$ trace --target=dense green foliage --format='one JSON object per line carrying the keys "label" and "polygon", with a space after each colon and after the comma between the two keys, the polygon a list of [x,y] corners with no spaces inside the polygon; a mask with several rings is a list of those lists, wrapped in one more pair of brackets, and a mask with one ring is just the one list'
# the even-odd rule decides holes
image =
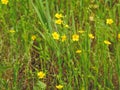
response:
{"label": "dense green foliage", "polygon": [[[120,90],[120,0],[8,0],[7,4],[2,3],[7,0],[1,0],[0,5],[0,90],[56,90],[58,85],[63,85],[62,90]],[[45,76],[39,76],[37,72],[44,72]],[[56,14],[61,15],[62,16],[56,16]]]}

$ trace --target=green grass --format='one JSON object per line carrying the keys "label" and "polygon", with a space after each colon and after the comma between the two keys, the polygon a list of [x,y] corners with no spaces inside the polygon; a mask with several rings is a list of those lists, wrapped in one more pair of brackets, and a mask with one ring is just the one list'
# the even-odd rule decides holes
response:
{"label": "green grass", "polygon": [[[0,63],[0,90],[57,90],[55,85],[62,85],[64,90],[119,90],[120,88],[120,38],[117,37],[120,32],[120,0],[10,0],[6,6],[0,2]],[[64,15],[62,16],[63,23],[59,25],[55,23],[56,18],[55,15],[57,13]],[[59,40],[55,40],[52,35],[55,31],[60,35]],[[45,77],[41,79],[37,76],[39,71],[45,72]],[[79,35],[79,41],[73,41],[71,37],[75,34]],[[66,39],[63,43],[61,40],[61,35],[66,35]],[[113,23],[109,25],[106,22],[107,19],[112,19]],[[106,45],[103,40],[107,40],[111,42],[111,45]],[[91,32],[95,38],[93,40],[88,36]],[[32,35],[36,35],[36,39],[32,40]],[[76,53],[76,50],[81,50],[81,53]],[[81,33],[78,31],[82,30],[85,32]],[[70,25],[67,29],[65,25]],[[16,32],[10,32],[10,30],[14,30]],[[92,21],[91,16],[93,19]]]}

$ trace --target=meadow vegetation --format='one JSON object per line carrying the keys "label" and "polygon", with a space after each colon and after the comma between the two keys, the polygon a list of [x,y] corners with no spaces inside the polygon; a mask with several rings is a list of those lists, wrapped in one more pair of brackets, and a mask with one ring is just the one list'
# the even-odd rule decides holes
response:
{"label": "meadow vegetation", "polygon": [[0,0],[0,90],[120,90],[120,29],[120,0]]}

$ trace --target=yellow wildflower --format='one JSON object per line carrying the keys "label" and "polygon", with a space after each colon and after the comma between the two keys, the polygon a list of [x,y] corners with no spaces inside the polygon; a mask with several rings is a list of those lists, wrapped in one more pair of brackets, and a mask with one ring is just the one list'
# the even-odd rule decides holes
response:
{"label": "yellow wildflower", "polygon": [[59,40],[59,34],[57,32],[53,32],[52,35],[55,40]]}
{"label": "yellow wildflower", "polygon": [[118,39],[120,39],[120,34],[118,34]]}
{"label": "yellow wildflower", "polygon": [[84,30],[79,30],[78,32],[81,34],[85,32]]}
{"label": "yellow wildflower", "polygon": [[62,89],[63,87],[63,85],[57,85],[56,88],[58,89]]}
{"label": "yellow wildflower", "polygon": [[88,34],[89,38],[94,39],[94,38],[93,34]]}
{"label": "yellow wildflower", "polygon": [[66,23],[65,28],[69,28],[69,27]]}
{"label": "yellow wildflower", "polygon": [[85,87],[82,87],[81,90],[85,90]]}
{"label": "yellow wildflower", "polygon": [[36,36],[34,35],[32,35],[31,39],[34,41],[36,38]]}
{"label": "yellow wildflower", "polygon": [[90,16],[89,19],[90,21],[94,21],[94,16]]}
{"label": "yellow wildflower", "polygon": [[107,18],[106,23],[110,25],[111,23],[112,25],[113,21],[112,19],[108,19]]}
{"label": "yellow wildflower", "polygon": [[82,52],[81,50],[77,50],[76,53],[78,53],[78,54]]}
{"label": "yellow wildflower", "polygon": [[44,74],[41,70],[40,72],[37,73],[39,74],[37,74],[40,79],[44,78],[45,76],[45,72]]}
{"label": "yellow wildflower", "polygon": [[59,19],[63,17],[63,15],[61,14],[56,13],[55,16],[55,17]]}
{"label": "yellow wildflower", "polygon": [[110,45],[112,43],[107,40],[104,40],[104,42],[106,45]]}
{"label": "yellow wildflower", "polygon": [[78,41],[79,39],[79,35],[75,34],[72,36],[72,40],[74,41]]}
{"label": "yellow wildflower", "polygon": [[1,0],[2,4],[8,5],[6,4],[8,4],[8,0]]}
{"label": "yellow wildflower", "polygon": [[54,22],[57,24],[62,24],[63,21],[60,19],[59,19]]}
{"label": "yellow wildflower", "polygon": [[15,33],[15,30],[11,29],[13,30],[9,30],[10,33]]}
{"label": "yellow wildflower", "polygon": [[61,36],[62,40],[63,43],[66,39],[66,35],[62,35],[64,36]]}

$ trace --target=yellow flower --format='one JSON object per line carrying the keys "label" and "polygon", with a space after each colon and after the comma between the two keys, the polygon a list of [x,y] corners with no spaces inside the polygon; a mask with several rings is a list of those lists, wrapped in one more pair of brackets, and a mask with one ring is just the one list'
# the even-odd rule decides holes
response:
{"label": "yellow flower", "polygon": [[65,28],[69,28],[69,27],[66,23]]}
{"label": "yellow flower", "polygon": [[88,34],[89,38],[94,39],[94,38],[93,34]]}
{"label": "yellow flower", "polygon": [[36,38],[36,36],[34,35],[32,35],[31,39],[34,41]]}
{"label": "yellow flower", "polygon": [[79,35],[75,34],[72,36],[72,40],[74,41],[78,41],[79,39]]}
{"label": "yellow flower", "polygon": [[9,30],[10,33],[15,33],[15,30],[11,29],[13,30]]}
{"label": "yellow flower", "polygon": [[45,76],[45,72],[44,74],[41,70],[40,72],[37,73],[39,74],[37,74],[40,79],[44,78]]}
{"label": "yellow flower", "polygon": [[62,24],[63,21],[60,19],[59,19],[54,22],[57,24]]}
{"label": "yellow flower", "polygon": [[89,19],[90,21],[94,21],[94,16],[90,16]]}
{"label": "yellow flower", "polygon": [[63,15],[61,14],[56,13],[55,16],[55,17],[59,19],[63,17]]}
{"label": "yellow flower", "polygon": [[53,32],[52,35],[55,40],[59,40],[59,34],[57,32]]}
{"label": "yellow flower", "polygon": [[78,32],[81,34],[85,32],[84,30],[79,30]]}
{"label": "yellow flower", "polygon": [[61,36],[62,40],[63,43],[66,39],[66,35],[62,35],[64,36]]}
{"label": "yellow flower", "polygon": [[104,42],[106,45],[110,45],[112,43],[107,40],[104,40]]}
{"label": "yellow flower", "polygon": [[63,85],[57,85],[56,88],[58,89],[62,89],[63,87]]}
{"label": "yellow flower", "polygon": [[77,50],[76,53],[78,53],[78,54],[82,52],[81,50]]}
{"label": "yellow flower", "polygon": [[81,90],[85,90],[85,86],[84,88],[83,86]]}
{"label": "yellow flower", "polygon": [[112,25],[113,21],[112,19],[108,19],[107,18],[106,23],[110,25],[111,23]]}
{"label": "yellow flower", "polygon": [[120,34],[118,34],[118,39],[120,39]]}
{"label": "yellow flower", "polygon": [[8,4],[8,0],[1,0],[2,4],[8,5],[6,4]]}

